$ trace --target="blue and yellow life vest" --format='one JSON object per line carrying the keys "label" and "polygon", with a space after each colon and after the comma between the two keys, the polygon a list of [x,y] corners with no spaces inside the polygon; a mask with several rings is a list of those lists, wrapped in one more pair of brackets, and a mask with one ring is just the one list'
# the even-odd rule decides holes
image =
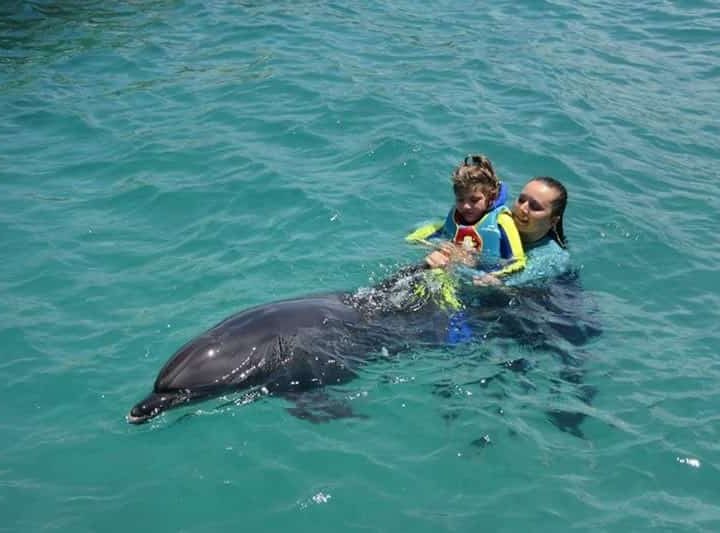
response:
{"label": "blue and yellow life vest", "polygon": [[457,213],[454,207],[450,210],[441,231],[442,235],[457,244],[483,255],[483,261],[500,259],[501,255],[501,232],[498,222],[498,217],[502,212],[511,213],[506,206],[499,206],[486,213],[475,225],[464,225],[457,222]]}
{"label": "blue and yellow life vest", "polygon": [[500,230],[497,223],[497,218],[500,213],[509,211],[504,205],[508,197],[508,190],[506,184],[501,182],[498,197],[491,206],[491,211],[484,216],[479,222],[472,226],[462,226],[456,223],[454,219],[455,207],[450,210],[445,222],[437,221],[420,227],[406,236],[405,241],[410,242],[418,242],[426,244],[432,239],[444,238],[452,240],[458,244],[462,244],[466,236],[470,238],[472,248],[500,258]]}

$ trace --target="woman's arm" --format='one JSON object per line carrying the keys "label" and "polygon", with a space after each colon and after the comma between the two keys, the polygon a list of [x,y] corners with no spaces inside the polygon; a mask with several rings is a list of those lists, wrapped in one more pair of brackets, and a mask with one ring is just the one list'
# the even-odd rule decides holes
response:
{"label": "woman's arm", "polygon": [[505,258],[507,262],[498,270],[491,272],[491,274],[497,277],[504,277],[522,270],[525,268],[527,260],[519,233],[511,215],[507,212],[499,213],[497,221],[501,232],[501,238],[505,243],[510,252],[510,258]]}

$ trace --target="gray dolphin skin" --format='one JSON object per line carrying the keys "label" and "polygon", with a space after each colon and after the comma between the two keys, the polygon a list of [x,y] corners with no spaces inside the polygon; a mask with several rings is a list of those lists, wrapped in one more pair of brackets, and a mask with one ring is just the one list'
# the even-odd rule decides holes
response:
{"label": "gray dolphin skin", "polygon": [[152,393],[133,408],[127,418],[130,423],[141,423],[172,407],[218,395],[226,392],[262,387],[269,393],[278,393],[305,390],[327,384],[345,382],[353,377],[353,355],[362,356],[362,351],[358,343],[353,340],[353,327],[362,323],[362,315],[358,310],[344,301],[343,295],[331,294],[270,303],[246,310],[230,317],[181,347],[159,372]]}
{"label": "gray dolphin skin", "polygon": [[137,424],[142,423],[171,408],[234,391],[257,389],[269,394],[288,395],[331,384],[345,383],[355,377],[355,368],[382,350],[394,350],[393,344],[404,342],[395,330],[391,315],[414,312],[422,308],[429,309],[429,297],[419,301],[411,289],[424,273],[416,268],[402,273],[378,287],[356,293],[338,293],[306,297],[269,303],[240,312],[226,319],[183,346],[168,360],[157,376],[152,393],[133,407],[127,417],[128,423]]}

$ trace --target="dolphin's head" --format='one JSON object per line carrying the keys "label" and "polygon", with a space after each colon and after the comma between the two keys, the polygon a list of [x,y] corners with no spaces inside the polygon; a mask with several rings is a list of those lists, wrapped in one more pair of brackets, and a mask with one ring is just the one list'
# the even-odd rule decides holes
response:
{"label": "dolphin's head", "polygon": [[135,405],[130,411],[126,418],[129,424],[141,424],[157,416],[162,412],[172,407],[188,401],[187,396],[179,394],[175,392],[159,393],[153,392],[144,399]]}

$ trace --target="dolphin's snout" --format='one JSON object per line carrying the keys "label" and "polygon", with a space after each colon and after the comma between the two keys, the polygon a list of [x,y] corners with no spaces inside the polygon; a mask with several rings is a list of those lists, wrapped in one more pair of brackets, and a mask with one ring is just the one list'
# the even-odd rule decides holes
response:
{"label": "dolphin's snout", "polygon": [[173,397],[166,395],[160,395],[153,393],[135,405],[126,418],[129,424],[141,424],[157,416],[163,411],[171,406],[173,401]]}

